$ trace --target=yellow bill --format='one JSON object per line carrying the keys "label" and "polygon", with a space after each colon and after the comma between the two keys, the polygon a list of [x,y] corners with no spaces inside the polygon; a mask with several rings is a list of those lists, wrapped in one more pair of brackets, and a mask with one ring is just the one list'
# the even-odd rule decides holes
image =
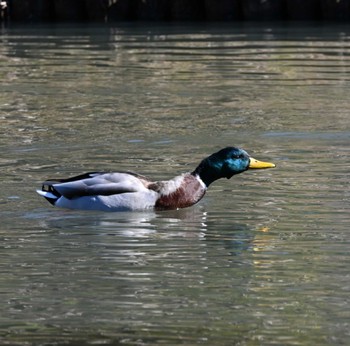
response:
{"label": "yellow bill", "polygon": [[276,167],[276,165],[272,163],[268,162],[259,161],[251,157],[250,158],[250,163],[248,169],[261,169],[272,168]]}

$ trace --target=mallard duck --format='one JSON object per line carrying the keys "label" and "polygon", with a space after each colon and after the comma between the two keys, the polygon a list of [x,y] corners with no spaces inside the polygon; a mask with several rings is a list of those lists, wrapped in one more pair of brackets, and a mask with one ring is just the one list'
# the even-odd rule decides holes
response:
{"label": "mallard duck", "polygon": [[65,179],[58,180],[54,179],[45,181],[41,190],[37,190],[38,194],[44,197],[53,205],[64,208],[88,210],[115,211],[129,211],[151,209],[162,210],[184,208],[196,204],[205,194],[208,187],[216,180],[222,178],[230,179],[234,175],[241,173],[249,169],[259,169],[276,167],[273,163],[259,161],[249,156],[247,152],[242,149],[234,147],[227,147],[202,160],[193,172],[188,172],[166,181],[152,181],[144,176],[131,172],[92,172]]}

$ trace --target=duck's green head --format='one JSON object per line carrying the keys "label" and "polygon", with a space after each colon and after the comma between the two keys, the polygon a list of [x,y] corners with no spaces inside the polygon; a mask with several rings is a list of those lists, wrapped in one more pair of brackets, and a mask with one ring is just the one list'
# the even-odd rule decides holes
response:
{"label": "duck's green head", "polygon": [[204,159],[195,170],[192,174],[199,175],[203,182],[208,186],[214,181],[221,178],[225,178],[230,179],[234,175],[241,173],[249,169],[255,169],[272,168],[276,166],[272,163],[259,161],[249,156],[247,152],[242,149],[234,147],[226,147]]}

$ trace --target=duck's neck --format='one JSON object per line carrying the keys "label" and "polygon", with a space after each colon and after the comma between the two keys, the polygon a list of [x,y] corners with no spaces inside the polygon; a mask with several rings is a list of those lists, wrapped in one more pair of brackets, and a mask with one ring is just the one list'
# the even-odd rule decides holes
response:
{"label": "duck's neck", "polygon": [[209,159],[204,159],[191,174],[200,178],[206,186],[207,188],[213,182],[218,179],[222,178],[222,176],[219,172],[219,168],[218,170],[217,167],[213,167],[208,160]]}

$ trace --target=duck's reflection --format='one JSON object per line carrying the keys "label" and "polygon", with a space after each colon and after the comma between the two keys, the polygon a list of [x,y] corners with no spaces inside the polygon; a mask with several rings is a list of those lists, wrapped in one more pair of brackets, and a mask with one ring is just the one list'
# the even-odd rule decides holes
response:
{"label": "duck's reflection", "polygon": [[159,212],[152,211],[134,212],[102,213],[100,212],[84,212],[57,210],[49,215],[40,215],[40,220],[41,226],[54,230],[66,231],[69,232],[75,230],[85,231],[95,235],[112,234],[128,237],[143,238],[157,234],[162,237],[183,236],[195,236],[196,231],[199,235],[206,231],[206,226],[207,212],[203,206],[197,206],[193,208],[182,209]]}
{"label": "duck's reflection", "polygon": [[191,208],[158,212],[151,211],[137,212],[124,212],[112,213],[64,211],[60,210],[40,218],[41,227],[68,237],[72,236],[75,240],[79,235],[81,242],[87,241],[96,244],[104,244],[109,247],[113,244],[123,244],[128,248],[140,245],[144,246],[151,246],[158,242],[168,246],[172,243],[165,244],[161,241],[168,240],[179,243],[176,239],[187,238],[192,240],[191,246],[196,246],[196,240],[201,242],[200,246],[208,246],[212,248],[222,248],[227,253],[236,256],[249,249],[253,251],[258,247],[260,252],[264,243],[263,238],[270,238],[269,231],[269,221],[261,222],[257,226],[253,221],[249,223],[235,220],[235,215],[230,218],[223,218],[221,213],[207,213],[205,205],[198,205]]}

